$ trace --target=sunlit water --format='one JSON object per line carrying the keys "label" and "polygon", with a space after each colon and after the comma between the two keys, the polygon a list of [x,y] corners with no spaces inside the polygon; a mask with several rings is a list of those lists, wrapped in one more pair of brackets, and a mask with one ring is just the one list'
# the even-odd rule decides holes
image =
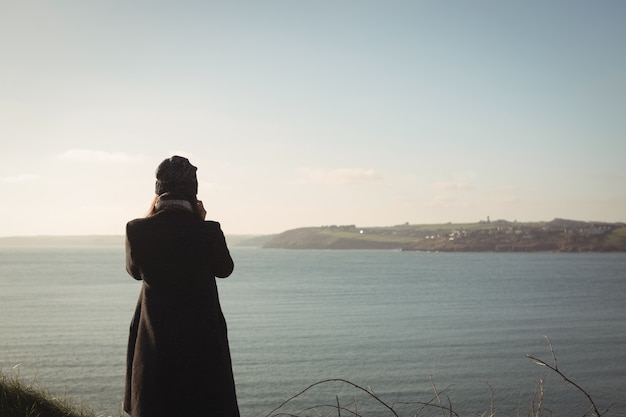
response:
{"label": "sunlit water", "polygon": [[[231,278],[217,282],[227,323],[242,416],[265,416],[284,401],[320,380],[341,378],[374,391],[379,398],[405,416],[411,416],[438,391],[443,402],[465,417],[495,410],[499,416],[528,415],[539,379],[545,376],[543,408],[561,415],[583,415],[589,406],[586,398],[559,376],[527,359],[526,353],[553,362],[544,334],[552,340],[560,369],[586,389],[602,410],[613,403],[611,415],[626,416],[626,254],[457,254],[380,251],[298,251],[231,248],[237,268]],[[85,247],[81,248],[0,248],[0,366],[3,373],[14,375],[89,406],[106,415],[119,416],[123,391],[127,332],[140,286],[125,273],[122,247]],[[367,394],[347,383],[329,382],[313,387],[279,410],[295,414],[308,406],[338,404],[363,415],[382,416],[392,415]],[[329,408],[319,407],[321,415],[338,415]],[[442,415],[430,407],[418,415]]]}

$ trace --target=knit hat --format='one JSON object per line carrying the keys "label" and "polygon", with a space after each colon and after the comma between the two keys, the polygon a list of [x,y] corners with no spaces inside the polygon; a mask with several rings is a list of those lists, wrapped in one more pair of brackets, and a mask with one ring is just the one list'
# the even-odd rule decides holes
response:
{"label": "knit hat", "polygon": [[156,177],[155,194],[160,195],[168,192],[179,194],[190,197],[194,197],[197,195],[198,185],[196,174],[197,168],[191,164],[187,158],[176,156],[166,159],[159,164],[156,171]]}

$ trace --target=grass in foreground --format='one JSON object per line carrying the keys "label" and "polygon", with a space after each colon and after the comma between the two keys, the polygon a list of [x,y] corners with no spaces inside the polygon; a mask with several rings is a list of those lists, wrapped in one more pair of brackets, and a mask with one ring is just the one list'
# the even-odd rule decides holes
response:
{"label": "grass in foreground", "polygon": [[86,407],[73,405],[70,401],[63,397],[58,397],[44,390],[20,382],[18,377],[8,376],[0,373],[0,417],[103,417]]}

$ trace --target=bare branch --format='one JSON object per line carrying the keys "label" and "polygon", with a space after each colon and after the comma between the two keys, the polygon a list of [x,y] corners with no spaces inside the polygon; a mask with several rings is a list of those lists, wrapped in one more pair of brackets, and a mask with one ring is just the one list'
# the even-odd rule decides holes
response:
{"label": "bare branch", "polygon": [[[436,397],[439,406],[442,407],[442,403],[437,389],[431,375],[429,378],[435,394],[435,399]],[[443,417],[446,417],[443,408],[441,408],[441,410]]]}
{"label": "bare branch", "polygon": [[558,369],[558,361],[553,348],[551,341],[547,335],[543,336],[546,340],[550,349],[553,360],[555,370],[556,369]]}
{"label": "bare branch", "polygon": [[337,408],[338,412],[338,417],[341,417],[341,409],[338,395],[336,395]]}
{"label": "bare branch", "polygon": [[338,378],[334,379],[329,379],[317,382],[309,386],[300,392],[286,400],[276,408],[269,413],[266,417],[275,417],[274,413],[285,405],[289,402],[316,386],[324,383],[333,382],[341,382],[349,385],[367,394],[387,409],[396,417],[400,417],[392,408],[379,398],[379,397],[369,390],[356,384],[344,379]]}
{"label": "bare branch", "polygon": [[598,417],[602,416],[597,407],[591,396],[580,386],[574,382],[570,379],[558,369],[558,363],[551,343],[548,337],[546,336],[550,349],[553,359],[554,365],[551,365],[542,360],[527,354],[526,356],[540,366],[544,366],[553,371],[559,375],[568,383],[576,388],[586,396],[591,405],[594,414]]}

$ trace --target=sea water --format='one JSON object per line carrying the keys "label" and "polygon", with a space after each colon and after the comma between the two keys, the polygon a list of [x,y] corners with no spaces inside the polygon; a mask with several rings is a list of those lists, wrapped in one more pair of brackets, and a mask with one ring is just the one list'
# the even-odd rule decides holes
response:
{"label": "sea water", "polygon": [[[529,415],[543,385],[543,410],[558,415],[582,415],[589,410],[588,398],[554,372],[527,359],[527,353],[555,365],[546,337],[551,341],[559,370],[586,390],[602,411],[611,405],[610,415],[626,417],[626,254],[431,253],[383,251],[276,250],[234,247],[230,249],[236,264],[234,275],[218,282],[222,306],[228,324],[232,358],[242,416],[267,416],[292,396],[296,397],[274,412],[296,415],[337,415],[337,405],[363,416],[392,416],[389,406],[400,416],[442,415],[438,403],[465,417],[494,411],[501,416]],[[91,407],[103,415],[120,416],[128,329],[141,284],[125,273],[123,246],[52,248],[0,248],[0,371]]]}

